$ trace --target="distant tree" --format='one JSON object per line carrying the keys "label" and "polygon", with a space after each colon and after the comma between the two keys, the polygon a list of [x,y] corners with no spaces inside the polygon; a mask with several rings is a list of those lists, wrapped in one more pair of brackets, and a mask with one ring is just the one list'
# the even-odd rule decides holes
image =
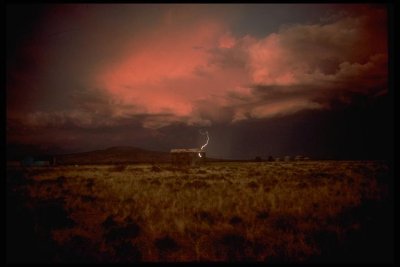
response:
{"label": "distant tree", "polygon": [[275,160],[274,159],[272,156],[269,156],[268,158],[268,162],[269,160],[270,162]]}
{"label": "distant tree", "polygon": [[51,165],[55,166],[57,164],[56,159],[56,158],[57,157],[53,156],[51,161]]}
{"label": "distant tree", "polygon": [[256,162],[262,162],[262,158],[260,156],[256,156],[255,159]]}

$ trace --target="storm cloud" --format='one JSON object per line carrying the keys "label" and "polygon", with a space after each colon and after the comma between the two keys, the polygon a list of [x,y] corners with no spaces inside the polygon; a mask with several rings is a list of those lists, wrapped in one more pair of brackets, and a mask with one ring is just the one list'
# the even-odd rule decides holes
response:
{"label": "storm cloud", "polygon": [[[312,15],[307,21],[307,8],[297,5],[258,5],[254,7],[243,5],[203,5],[87,4],[42,5],[33,16],[30,27],[23,35],[18,33],[25,25],[20,22],[22,10],[27,7],[7,6],[8,37],[16,43],[7,42],[7,137],[9,142],[41,143],[40,137],[48,135],[51,142],[78,147],[88,139],[97,147],[109,140],[122,143],[132,139],[132,145],[151,144],[145,137],[152,136],[154,146],[169,147],[162,140],[163,130],[178,127],[240,127],[241,123],[267,119],[282,118],[301,112],[334,110],[338,103],[351,107],[358,95],[371,99],[388,93],[388,72],[387,11],[384,5],[311,5],[319,16]],[[268,16],[272,10],[296,10],[301,12],[290,20],[272,21]],[[251,14],[257,14],[256,9],[264,12],[265,21],[255,16],[252,24]]]}

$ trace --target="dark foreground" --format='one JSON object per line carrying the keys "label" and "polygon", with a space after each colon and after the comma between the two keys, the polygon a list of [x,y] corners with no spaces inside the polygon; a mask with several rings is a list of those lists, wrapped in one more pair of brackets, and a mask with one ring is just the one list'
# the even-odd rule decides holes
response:
{"label": "dark foreground", "polygon": [[244,261],[273,263],[296,262],[333,262],[337,263],[354,262],[372,262],[389,263],[394,261],[393,200],[392,194],[393,186],[391,171],[386,163],[370,161],[309,161],[304,162],[234,163],[216,163],[190,168],[177,168],[170,165],[67,166],[53,167],[9,168],[7,172],[7,262],[61,262],[119,262],[234,261]]}

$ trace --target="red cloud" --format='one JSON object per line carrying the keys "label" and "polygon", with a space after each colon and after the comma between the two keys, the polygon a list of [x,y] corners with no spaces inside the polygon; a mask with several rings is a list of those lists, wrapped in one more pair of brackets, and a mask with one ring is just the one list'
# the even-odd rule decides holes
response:
{"label": "red cloud", "polygon": [[[238,121],[249,118],[265,118],[294,112],[305,109],[324,108],[325,104],[320,102],[316,104],[315,99],[334,98],[347,92],[355,92],[373,94],[387,90],[387,39],[385,26],[386,16],[385,10],[361,9],[328,22],[310,25],[287,25],[276,32],[262,38],[247,36],[233,36],[227,25],[217,20],[199,20],[186,25],[177,25],[170,16],[150,34],[136,40],[121,61],[109,65],[97,74],[96,81],[98,86],[105,89],[110,96],[125,104],[120,106],[118,114],[131,115],[137,114],[162,115],[166,116],[152,116],[143,121],[144,126],[150,128],[162,127],[175,122],[206,125],[217,120]],[[278,98],[274,93],[266,98],[263,91],[254,89],[272,87],[277,88]],[[135,108],[126,108],[127,104]],[[292,93],[291,88],[297,88]]]}
{"label": "red cloud", "polygon": [[[173,119],[166,119],[162,121],[153,117],[144,122],[144,126],[149,127],[163,126],[175,121],[183,121],[189,124],[209,124],[208,119],[195,117],[196,101],[212,100],[214,105],[224,105],[226,92],[237,90],[237,87],[246,82],[246,73],[239,69],[232,67],[223,69],[211,63],[213,54],[206,51],[220,45],[221,37],[227,36],[224,24],[214,21],[202,21],[176,32],[164,28],[157,30],[157,34],[153,34],[145,40],[141,40],[142,46],[127,52],[124,60],[108,67],[98,75],[97,82],[99,86],[105,88],[111,96],[124,102],[135,106],[135,110],[123,110],[128,114],[133,114],[137,112],[151,114],[169,114],[177,117]],[[227,45],[232,44],[232,40],[227,37]],[[204,49],[193,49],[198,46]]]}

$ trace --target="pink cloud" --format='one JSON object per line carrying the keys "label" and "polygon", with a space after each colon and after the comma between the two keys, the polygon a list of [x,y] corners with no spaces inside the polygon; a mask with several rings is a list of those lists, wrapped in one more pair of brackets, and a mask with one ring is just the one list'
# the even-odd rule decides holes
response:
{"label": "pink cloud", "polygon": [[195,50],[192,47],[196,45],[205,46],[213,46],[218,34],[222,31],[222,27],[215,23],[206,23],[199,25],[195,25],[193,29],[189,29],[185,32],[167,32],[168,34],[159,30],[159,35],[149,37],[146,41],[142,41],[143,46],[128,52],[124,60],[114,65],[109,66],[99,75],[98,82],[102,86],[113,95],[127,102],[132,102],[138,106],[143,107],[143,111],[152,114],[156,114],[165,112],[169,112],[179,116],[188,115],[191,111],[191,103],[188,98],[196,99],[200,97],[201,93],[189,88],[175,87],[173,82],[177,80],[196,79],[194,72],[195,68],[207,64],[207,56],[203,51]]}
{"label": "pink cloud", "polygon": [[274,33],[261,40],[254,40],[247,48],[249,56],[248,61],[252,82],[256,84],[281,85],[290,85],[296,83],[297,81],[294,76],[293,70],[287,67],[290,62],[290,58],[287,53],[289,52],[281,45],[281,36]]}
{"label": "pink cloud", "polygon": [[236,43],[236,39],[232,36],[230,32],[227,32],[219,38],[219,47],[222,48],[232,48]]}
{"label": "pink cloud", "polygon": [[266,118],[281,115],[291,114],[300,110],[313,109],[320,109],[321,105],[317,103],[311,101],[307,99],[303,99],[291,99],[274,103],[270,103],[266,105],[257,106],[253,108],[250,112],[250,116],[254,118]]}
{"label": "pink cloud", "polygon": [[[104,88],[111,97],[118,99],[125,103],[134,105],[137,110],[123,110],[128,114],[139,112],[150,114],[171,114],[188,123],[205,122],[207,119],[197,117],[193,114],[196,108],[194,104],[198,101],[210,100],[215,105],[224,105],[226,101],[225,94],[230,91],[235,91],[237,87],[246,82],[246,74],[240,69],[234,67],[222,68],[210,62],[214,55],[206,51],[219,46],[222,38],[228,37],[226,46],[233,43],[226,31],[226,27],[222,23],[215,21],[201,21],[175,32],[169,30],[170,24],[166,29],[164,25],[146,40],[142,40],[142,46],[127,52],[125,60],[106,67],[97,77],[97,83],[99,87]],[[152,118],[143,124],[146,126],[157,127]],[[193,47],[202,47],[205,49],[193,49]],[[168,123],[160,122],[160,126]]]}
{"label": "pink cloud", "polygon": [[[373,32],[365,28],[373,21],[385,18],[372,18],[368,16],[359,16],[357,17],[346,17],[334,22],[327,24],[303,25],[295,25],[283,27],[278,33],[269,35],[263,39],[254,41],[248,46],[250,74],[255,84],[272,85],[318,84],[327,82],[334,82],[339,80],[366,77],[374,65],[373,58],[387,55],[385,30],[377,29]],[[351,71],[348,65],[352,65]],[[377,68],[373,70],[380,72]],[[345,74],[346,69],[349,73]]]}
{"label": "pink cloud", "polygon": [[[149,128],[158,128],[177,122],[182,122],[192,125],[206,125],[218,121],[238,121],[250,118],[264,118],[287,114],[306,109],[314,109],[328,107],[328,105],[314,100],[341,97],[344,92],[356,92],[374,94],[387,89],[386,81],[387,69],[386,32],[380,27],[368,28],[373,22],[386,19],[386,14],[380,11],[372,16],[370,12],[365,12],[346,14],[319,24],[297,25],[286,25],[276,32],[261,38],[250,36],[233,36],[230,27],[217,19],[199,18],[185,25],[179,24],[169,12],[163,21],[150,32],[132,41],[132,48],[126,45],[119,60],[102,68],[96,75],[96,86],[104,89],[111,99],[121,102],[114,113],[120,116],[129,116],[138,114],[161,115],[147,117],[142,126]],[[256,91],[256,87],[260,88],[277,87],[275,93],[266,98],[262,88]]]}

